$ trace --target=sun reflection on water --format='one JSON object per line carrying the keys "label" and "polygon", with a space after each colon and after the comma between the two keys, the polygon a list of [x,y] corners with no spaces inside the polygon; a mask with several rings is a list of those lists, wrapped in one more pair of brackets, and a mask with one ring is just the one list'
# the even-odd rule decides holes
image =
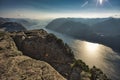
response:
{"label": "sun reflection on water", "polygon": [[[82,56],[83,56],[87,59],[84,60],[87,60],[90,64],[91,63],[97,64],[95,60],[97,59],[101,60],[101,58],[102,58],[100,53],[101,51],[101,46],[98,44],[87,42],[83,42],[82,45],[84,47],[81,47],[82,54],[81,52]],[[90,61],[88,61],[88,60],[89,60]]]}
{"label": "sun reflection on water", "polygon": [[92,54],[92,53],[96,53],[94,52],[98,51],[99,47],[99,45],[97,44],[86,42],[85,41],[84,45],[86,48],[85,49]]}
{"label": "sun reflection on water", "polygon": [[76,40],[74,43],[75,47],[74,46],[75,51],[75,55],[76,59],[81,59],[87,63],[87,65],[88,63],[90,67],[94,66],[95,65],[102,65],[100,64],[102,60],[103,62],[103,56],[102,52],[103,48],[102,50],[103,46],[100,45],[95,43],[91,43],[89,42]]}
{"label": "sun reflection on water", "polygon": [[[89,65],[89,67],[91,67],[95,66],[101,69],[106,74],[110,77],[111,77],[111,75],[115,77],[118,77],[119,74],[117,73],[120,73],[118,70],[119,69],[118,65],[119,67],[118,61],[120,60],[120,56],[119,55],[115,55],[117,54],[110,48],[106,46],[100,44],[88,42],[87,41],[75,40],[74,40],[71,44],[72,48],[74,52],[75,57],[76,59],[80,59],[84,61],[85,63]],[[113,75],[114,74],[116,75]]]}

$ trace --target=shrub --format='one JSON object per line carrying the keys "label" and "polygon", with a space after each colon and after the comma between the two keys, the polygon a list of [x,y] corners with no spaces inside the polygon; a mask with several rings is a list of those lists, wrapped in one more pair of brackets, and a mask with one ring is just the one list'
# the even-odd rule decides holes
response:
{"label": "shrub", "polygon": [[87,65],[81,60],[76,60],[73,65],[73,67],[79,67],[86,72],[89,72],[90,71],[88,65]]}

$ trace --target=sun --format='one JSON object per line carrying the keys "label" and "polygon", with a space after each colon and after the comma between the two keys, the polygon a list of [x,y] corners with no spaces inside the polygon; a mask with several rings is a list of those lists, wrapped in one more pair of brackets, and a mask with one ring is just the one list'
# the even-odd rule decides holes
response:
{"label": "sun", "polygon": [[103,0],[99,0],[99,2],[102,6],[103,3]]}
{"label": "sun", "polygon": [[98,0],[99,4],[102,5],[104,0]]}

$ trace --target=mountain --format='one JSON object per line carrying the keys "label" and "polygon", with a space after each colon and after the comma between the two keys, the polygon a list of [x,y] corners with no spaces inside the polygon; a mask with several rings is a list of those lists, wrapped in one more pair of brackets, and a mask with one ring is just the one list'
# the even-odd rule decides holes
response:
{"label": "mountain", "polygon": [[17,31],[26,30],[26,28],[20,24],[15,22],[6,22],[0,25],[0,29],[3,29],[5,31],[12,32],[13,31]]}
{"label": "mountain", "polygon": [[0,25],[1,23],[10,22],[14,22],[18,23],[22,25],[26,28],[29,29],[31,25],[32,26],[37,25],[40,21],[35,19],[23,18],[4,18],[0,17]]}
{"label": "mountain", "polygon": [[55,22],[53,23],[58,23],[58,25],[63,23],[67,21],[80,22],[87,25],[91,27],[95,24],[108,20],[110,18],[59,18],[52,20]]}
{"label": "mountain", "polygon": [[37,20],[26,18],[4,18],[8,20],[8,22],[16,22],[21,24],[27,28],[30,26],[35,25],[38,23]]}
{"label": "mountain", "polygon": [[92,29],[97,33],[102,34],[107,36],[111,36],[120,35],[120,19],[111,18],[107,20],[96,24],[94,25],[93,25]]}
{"label": "mountain", "polygon": [[84,24],[84,23],[72,21],[68,19],[60,18],[62,19],[56,19],[54,20],[45,27],[48,29],[50,29],[61,33],[69,35],[73,37],[80,38],[87,38],[87,36],[95,37],[93,36],[95,35],[88,25]]}
{"label": "mountain", "polygon": [[80,22],[88,25],[92,27],[94,24],[108,20],[110,18],[66,18],[66,19],[76,22]]}
{"label": "mountain", "polygon": [[[46,26],[48,28],[52,30],[54,30],[56,28],[57,31],[58,27],[61,27],[62,24],[64,28],[64,25],[65,27],[64,23],[69,22],[71,21],[72,25],[70,26],[74,25],[72,26],[76,26],[78,22],[79,23],[82,23],[78,25],[80,26],[78,27],[82,27],[81,26],[81,24],[85,24],[83,25],[82,26],[88,26],[92,33],[95,33],[99,35],[113,36],[120,35],[120,31],[119,33],[120,29],[120,19],[118,18],[119,19],[115,18],[110,18],[112,17],[108,18],[89,18],[91,19],[87,18],[58,18],[54,20]],[[75,23],[72,23],[73,22]]]}
{"label": "mountain", "polygon": [[8,21],[4,18],[0,17],[0,25],[6,22]]}
{"label": "mountain", "polygon": [[7,32],[0,32],[0,61],[1,59],[0,66],[0,78],[1,80],[8,79],[24,79],[26,80],[31,79],[38,80],[36,79],[43,80],[79,80],[83,79],[88,80],[94,80],[92,79],[98,80],[96,79],[105,80],[109,80],[105,74],[99,69],[95,67],[91,68],[91,69],[81,60],[77,60],[75,59],[72,51],[71,48],[60,39],[58,38],[53,34],[49,34],[45,31],[41,29],[41,30],[22,31],[9,33]]}

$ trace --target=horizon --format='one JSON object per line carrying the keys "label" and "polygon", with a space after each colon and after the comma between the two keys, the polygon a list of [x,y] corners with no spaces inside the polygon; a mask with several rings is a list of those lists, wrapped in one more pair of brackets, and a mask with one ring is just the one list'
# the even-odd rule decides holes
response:
{"label": "horizon", "polygon": [[76,19],[102,19],[107,18],[120,19],[120,17],[93,17],[95,18],[88,17],[90,18],[86,17],[87,18],[83,17],[85,18],[81,17],[64,17],[52,18],[42,18],[44,19],[37,18],[33,18],[27,17],[29,18],[21,17],[1,17],[0,15],[0,18],[7,18],[20,19],[27,19],[40,20],[48,20],[61,19],[73,19],[71,18]]}
{"label": "horizon", "polygon": [[120,1],[118,0],[68,0],[70,1],[66,0],[36,0],[38,1],[30,0],[10,0],[12,1],[6,0],[1,0],[0,3],[0,17],[15,18],[23,18],[40,19],[51,19],[64,17],[65,18],[71,17],[78,18],[104,18],[109,17],[120,18]]}

